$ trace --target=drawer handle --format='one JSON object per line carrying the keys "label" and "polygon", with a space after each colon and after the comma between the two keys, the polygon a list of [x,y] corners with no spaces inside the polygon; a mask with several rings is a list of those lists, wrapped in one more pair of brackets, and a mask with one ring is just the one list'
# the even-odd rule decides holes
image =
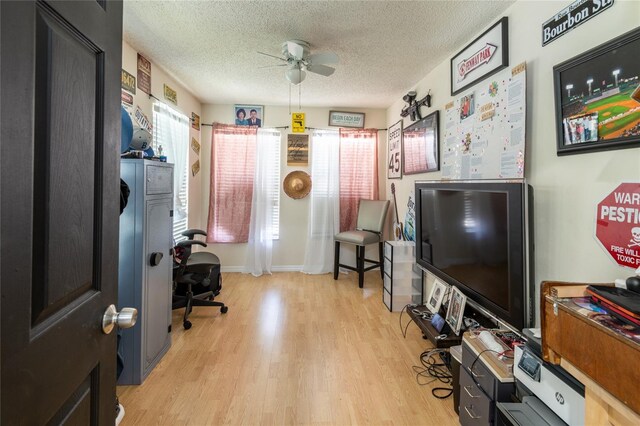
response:
{"label": "drawer handle", "polygon": [[478,396],[472,394],[469,389],[472,386],[464,386],[464,389],[468,395],[472,398],[479,398],[479,394]]}
{"label": "drawer handle", "polygon": [[477,416],[473,414],[472,413],[469,408],[470,407],[464,406],[465,410],[471,419],[480,419],[481,417],[482,416]]}
{"label": "drawer handle", "polygon": [[484,375],[480,375],[478,374],[473,370],[471,370],[471,375],[472,373],[473,377],[477,378],[481,378],[485,377]]}

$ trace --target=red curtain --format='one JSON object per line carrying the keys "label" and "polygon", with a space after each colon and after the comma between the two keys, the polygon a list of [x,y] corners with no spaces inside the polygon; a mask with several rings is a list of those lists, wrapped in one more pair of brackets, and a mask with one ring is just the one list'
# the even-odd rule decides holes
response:
{"label": "red curtain", "polygon": [[356,229],[358,204],[360,199],[372,199],[377,200],[379,196],[378,185],[378,158],[377,154],[378,140],[378,132],[374,129],[340,129],[340,232]]}
{"label": "red curtain", "polygon": [[212,137],[210,195],[209,209],[207,230],[208,234],[207,241],[222,243],[240,243],[248,241],[249,227],[251,212],[255,164],[255,146],[257,138],[257,127],[227,125],[215,123],[213,127]]}

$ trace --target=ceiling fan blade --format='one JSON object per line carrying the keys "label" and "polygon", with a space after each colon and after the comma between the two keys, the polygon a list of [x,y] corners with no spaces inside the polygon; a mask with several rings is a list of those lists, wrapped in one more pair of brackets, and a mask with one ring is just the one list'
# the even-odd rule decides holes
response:
{"label": "ceiling fan blade", "polygon": [[269,65],[265,66],[257,67],[259,69],[267,68],[280,67],[288,66],[288,64],[284,63],[286,64]]}
{"label": "ceiling fan blade", "polygon": [[323,53],[313,54],[309,56],[308,61],[313,64],[338,64],[339,60],[338,56],[334,53],[330,52]]}
{"label": "ceiling fan blade", "polygon": [[333,74],[335,70],[335,68],[319,64],[309,64],[311,65],[307,66],[307,71],[325,76],[329,76]]}
{"label": "ceiling fan blade", "polygon": [[297,60],[301,60],[303,58],[304,52],[304,47],[296,43],[291,41],[287,41],[287,48],[291,56]]}
{"label": "ceiling fan blade", "polygon": [[263,55],[277,59],[282,61],[286,62],[288,61],[284,58],[273,55],[266,53],[258,51],[257,52],[257,53]]}

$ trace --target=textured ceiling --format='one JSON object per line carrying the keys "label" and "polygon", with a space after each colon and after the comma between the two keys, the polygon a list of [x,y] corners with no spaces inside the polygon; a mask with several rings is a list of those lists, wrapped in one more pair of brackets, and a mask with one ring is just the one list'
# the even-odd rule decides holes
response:
{"label": "textured ceiling", "polygon": [[[282,42],[296,38],[311,43],[311,53],[330,51],[338,54],[340,61],[333,76],[325,77],[309,73],[301,86],[302,106],[386,108],[400,98],[436,66],[467,43],[484,28],[496,21],[513,1],[299,1],[124,1],[124,38],[132,46],[179,81],[204,103],[221,104],[241,103],[275,105],[287,105],[289,101],[289,84],[284,75],[285,67],[259,68],[280,63],[277,59],[259,55],[258,51],[280,56]],[[292,86],[293,104],[298,102],[298,86]]]}

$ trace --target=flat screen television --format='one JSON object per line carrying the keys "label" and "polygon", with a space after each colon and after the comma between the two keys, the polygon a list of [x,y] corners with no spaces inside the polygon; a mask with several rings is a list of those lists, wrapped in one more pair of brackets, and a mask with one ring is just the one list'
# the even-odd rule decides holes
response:
{"label": "flat screen television", "polygon": [[416,258],[418,265],[448,283],[456,286],[473,302],[515,330],[533,325],[533,294],[529,284],[528,270],[533,270],[530,260],[532,256],[528,237],[532,191],[526,183],[497,181],[478,181],[474,182],[415,182],[416,206]]}

